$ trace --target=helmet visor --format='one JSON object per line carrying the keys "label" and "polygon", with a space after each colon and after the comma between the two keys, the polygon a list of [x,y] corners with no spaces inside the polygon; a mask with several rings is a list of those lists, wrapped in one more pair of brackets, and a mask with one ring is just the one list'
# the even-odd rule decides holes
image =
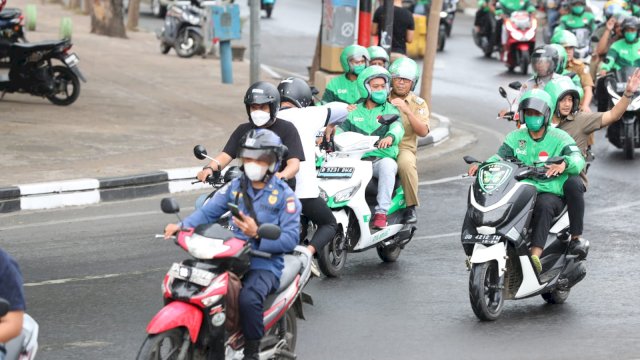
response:
{"label": "helmet visor", "polygon": [[552,61],[551,57],[543,56],[538,57],[534,57],[532,60],[532,67],[535,73],[539,76],[547,76],[551,74],[555,69],[552,68]]}
{"label": "helmet visor", "polygon": [[253,149],[242,147],[239,152],[238,157],[241,158],[246,158],[264,162],[268,164],[272,164],[277,160],[275,152],[271,149]]}

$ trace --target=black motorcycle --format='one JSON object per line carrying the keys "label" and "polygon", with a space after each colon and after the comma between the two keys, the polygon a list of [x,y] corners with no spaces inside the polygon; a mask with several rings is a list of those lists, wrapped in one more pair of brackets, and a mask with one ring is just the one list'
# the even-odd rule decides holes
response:
{"label": "black motorcycle", "polygon": [[[635,156],[635,148],[640,148],[640,121],[637,120],[640,115],[640,96],[636,93],[632,99],[621,119],[607,127],[607,137],[612,144],[618,148],[622,149],[626,158],[632,160]],[[609,97],[609,109],[620,100],[627,86],[627,80],[633,73],[636,68],[632,67],[625,67],[610,73],[602,80],[606,86],[606,90]]]}
{"label": "black motorcycle", "polygon": [[[8,76],[0,76],[0,99],[7,93],[27,93],[32,95],[45,97],[55,105],[70,105],[77,99],[80,93],[80,80],[87,82],[78,67],[79,59],[75,53],[68,53],[72,46],[70,40],[57,40],[25,44],[19,43],[10,44],[6,43],[0,45],[0,51],[6,51],[10,59],[10,68]],[[53,65],[54,58],[60,61],[65,65]]]}
{"label": "black motorcycle", "polygon": [[203,40],[203,36],[201,27],[204,17],[204,10],[198,6],[197,1],[191,1],[189,4],[177,3],[171,6],[168,10],[164,20],[164,25],[160,32],[156,35],[160,41],[160,49],[162,54],[167,54],[173,47],[179,57],[188,58],[201,53],[205,50]]}
{"label": "black motorcycle", "polygon": [[24,17],[20,9],[14,8],[8,8],[0,11],[0,39],[3,39],[13,43],[21,41],[26,43],[27,41],[23,30],[24,22]]}

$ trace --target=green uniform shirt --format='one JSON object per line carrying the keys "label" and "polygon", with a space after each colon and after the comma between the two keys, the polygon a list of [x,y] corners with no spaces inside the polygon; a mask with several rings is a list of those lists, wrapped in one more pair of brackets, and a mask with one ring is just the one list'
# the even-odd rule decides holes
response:
{"label": "green uniform shirt", "polygon": [[349,104],[356,104],[360,99],[360,95],[358,89],[356,80],[352,81],[348,79],[346,74],[342,74],[331,79],[327,86],[322,98],[322,103],[327,103],[335,101],[343,102]]}
{"label": "green uniform shirt", "polygon": [[510,16],[513,12],[518,11],[526,11],[530,13],[535,12],[535,7],[527,0],[498,0],[498,6],[496,11],[496,15],[500,15],[504,13],[505,15]]}
{"label": "green uniform shirt", "polygon": [[544,166],[544,164],[538,163],[554,156],[563,156],[565,160],[566,166],[565,171],[558,176],[545,179],[529,179],[521,180],[535,186],[540,193],[551,193],[559,196],[563,196],[563,184],[570,175],[576,175],[580,173],[585,165],[585,161],[575,141],[569,134],[562,130],[552,127],[548,127],[545,135],[540,139],[536,140],[532,139],[526,128],[516,130],[509,133],[505,139],[497,154],[488,159],[487,162],[494,162],[503,158],[514,157],[521,161],[524,165],[531,166]]}
{"label": "green uniform shirt", "polygon": [[364,154],[363,157],[368,157],[391,158],[396,159],[399,151],[398,146],[404,135],[404,128],[400,119],[389,125],[381,126],[376,119],[380,115],[394,114],[401,115],[396,107],[389,102],[385,102],[385,104],[377,106],[370,110],[365,107],[365,103],[361,103],[357,105],[356,109],[350,112],[346,121],[337,128],[337,133],[351,131],[371,136],[379,136],[381,139],[390,135],[393,139],[392,146],[384,149],[378,149]]}
{"label": "green uniform shirt", "polygon": [[559,23],[558,28],[567,30],[576,29],[586,28],[590,30],[590,32],[594,32],[596,27],[595,18],[592,12],[585,12],[581,15],[567,14],[562,16]]}
{"label": "green uniform shirt", "polygon": [[608,62],[602,65],[601,69],[606,71],[617,70],[623,67],[640,67],[640,40],[636,40],[635,42],[630,44],[624,39],[620,39],[612,44],[607,54]]}

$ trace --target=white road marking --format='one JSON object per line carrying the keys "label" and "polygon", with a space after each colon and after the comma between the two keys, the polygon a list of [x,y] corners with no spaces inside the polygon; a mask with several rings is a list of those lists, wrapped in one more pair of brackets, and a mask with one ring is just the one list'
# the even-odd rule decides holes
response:
{"label": "white road marking", "polygon": [[433,235],[417,236],[412,239],[412,241],[419,240],[437,239],[447,237],[452,237],[456,236],[456,237],[460,236],[461,232],[453,232],[451,233],[447,233],[443,234]]}
{"label": "white road marking", "polygon": [[135,275],[142,275],[148,273],[155,272],[163,270],[166,271],[168,267],[164,267],[141,271],[136,271],[127,273],[113,274],[108,274],[87,276],[78,278],[70,278],[50,280],[40,282],[32,283],[25,283],[23,287],[31,287],[47,285],[57,285],[75,282],[95,280],[128,276]]}

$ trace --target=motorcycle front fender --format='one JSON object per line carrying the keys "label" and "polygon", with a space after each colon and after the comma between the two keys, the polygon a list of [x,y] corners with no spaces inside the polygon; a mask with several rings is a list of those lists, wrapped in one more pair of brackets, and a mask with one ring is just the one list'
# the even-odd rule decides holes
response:
{"label": "motorcycle front fender", "polygon": [[192,343],[195,343],[198,337],[201,327],[203,319],[203,314],[201,310],[193,305],[177,301],[173,301],[160,310],[149,323],[146,330],[148,334],[154,335],[176,328],[184,326],[188,329]]}
{"label": "motorcycle front fender", "polygon": [[483,263],[494,260],[498,262],[498,266],[499,276],[502,276],[506,267],[506,260],[507,256],[505,243],[500,242],[500,243],[495,244],[488,247],[483,245],[484,244],[476,243],[474,246],[470,261],[472,264],[476,264]]}

